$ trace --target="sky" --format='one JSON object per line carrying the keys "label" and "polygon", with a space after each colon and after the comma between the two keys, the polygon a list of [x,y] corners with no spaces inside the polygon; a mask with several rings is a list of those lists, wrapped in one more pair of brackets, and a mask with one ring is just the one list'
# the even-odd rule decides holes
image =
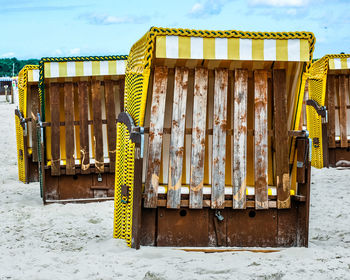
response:
{"label": "sky", "polygon": [[20,59],[39,58],[49,56],[113,55],[120,54],[128,54],[131,46],[153,26],[161,27],[218,30],[267,31],[312,31],[316,37],[316,46],[313,58],[319,58],[326,54],[330,54],[343,52],[350,53],[350,0],[177,0],[173,1],[159,0],[150,1],[118,0],[51,0],[0,0],[0,22],[2,37],[0,41],[0,58],[15,57]]}

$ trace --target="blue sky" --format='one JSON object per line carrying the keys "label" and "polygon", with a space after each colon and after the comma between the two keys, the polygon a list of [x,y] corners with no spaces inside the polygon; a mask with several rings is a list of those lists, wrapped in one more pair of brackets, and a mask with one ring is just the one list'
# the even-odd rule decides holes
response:
{"label": "blue sky", "polygon": [[224,30],[234,29],[248,31],[313,31],[317,41],[314,57],[320,57],[328,53],[350,53],[350,0],[215,0],[138,1],[130,0],[125,1],[113,0],[86,0],[82,1],[74,0],[56,0],[52,1],[44,0],[0,0],[0,22],[2,37],[0,41],[0,57],[39,58],[46,56],[102,55],[113,54],[128,54],[131,45],[135,42],[152,26],[199,29]]}

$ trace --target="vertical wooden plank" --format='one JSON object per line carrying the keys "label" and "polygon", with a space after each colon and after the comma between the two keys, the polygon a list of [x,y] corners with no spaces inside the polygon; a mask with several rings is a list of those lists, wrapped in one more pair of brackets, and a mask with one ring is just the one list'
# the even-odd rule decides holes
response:
{"label": "vertical wooden plank", "polygon": [[226,150],[226,136],[227,114],[228,73],[228,69],[215,69],[214,99],[213,134],[213,147],[212,154],[213,152],[212,173],[212,185],[211,208],[222,209],[225,207],[225,172]]}
{"label": "vertical wooden plank", "polygon": [[123,112],[124,110],[124,94],[125,84],[125,80],[124,78],[119,80],[119,91],[120,107],[120,112]]}
{"label": "vertical wooden plank", "polygon": [[335,77],[334,75],[329,75],[327,79],[327,83],[328,109],[328,138],[329,148],[334,148],[336,147],[335,140],[335,98],[337,90],[336,86]]}
{"label": "vertical wooden plank", "polygon": [[255,206],[256,209],[268,209],[268,180],[267,176],[268,168],[268,140],[267,99],[267,70],[256,70],[254,73],[255,115],[255,132],[254,136],[255,142]]}
{"label": "vertical wooden plank", "polygon": [[94,133],[94,139],[95,161],[95,173],[104,173],[104,166],[103,147],[102,124],[102,115],[101,100],[100,81],[94,80],[91,82],[92,102],[92,109]]}
{"label": "vertical wooden plank", "polygon": [[167,200],[167,208],[180,208],[181,193],[183,160],[184,148],[184,136],[185,128],[186,106],[188,83],[188,69],[176,67],[175,72],[174,92],[173,103],[172,118],[171,135],[169,166],[169,170]]}
{"label": "vertical wooden plank", "polygon": [[37,113],[39,113],[39,99],[38,86],[31,86],[30,92],[31,104],[31,109],[30,116],[32,119],[31,124],[31,128],[32,134],[31,132],[32,140],[32,161],[37,163],[38,159],[38,153],[37,134],[36,125],[37,125],[36,121],[37,117]]}
{"label": "vertical wooden plank", "polygon": [[108,147],[110,164],[109,163],[110,168],[110,172],[114,173],[115,165],[115,159],[116,153],[115,155],[116,147],[116,122],[115,101],[115,97],[113,89],[113,81],[111,80],[106,80],[104,89],[105,89],[106,110],[107,126]]}
{"label": "vertical wooden plank", "polygon": [[51,175],[56,176],[60,175],[60,97],[59,84],[55,83],[52,83],[50,89],[50,101],[51,123]]}
{"label": "vertical wooden plank", "polygon": [[204,68],[196,68],[195,71],[194,92],[193,111],[192,136],[191,164],[190,185],[190,195],[189,208],[203,208],[203,192],[204,170],[205,148],[206,115],[208,83],[208,69]]}
{"label": "vertical wooden plank", "polygon": [[340,134],[341,144],[341,148],[347,148],[348,146],[347,133],[347,95],[349,91],[349,84],[348,77],[345,75],[340,75],[339,78],[339,108],[340,106],[339,113]]}
{"label": "vertical wooden plank", "polygon": [[162,141],[163,135],[164,117],[168,72],[167,67],[157,66],[154,71],[154,76],[152,100],[151,108],[150,125],[149,138],[147,171],[145,185],[145,192],[144,207],[149,208],[156,208],[157,206],[158,189],[159,183],[159,177],[161,157]]}
{"label": "vertical wooden plank", "polygon": [[65,116],[66,150],[66,175],[75,175],[75,170],[74,147],[74,90],[73,83],[64,83],[64,102]]}
{"label": "vertical wooden plank", "polygon": [[233,119],[234,123],[233,130],[233,209],[246,209],[246,186],[247,142],[247,111],[248,89],[248,71],[245,69],[237,69],[235,72],[234,99],[234,115]]}
{"label": "vertical wooden plank", "polygon": [[286,79],[286,73],[285,69],[275,69],[273,72],[273,84],[274,106],[274,121],[275,151],[276,173],[277,195],[277,208],[290,208],[291,203],[290,200],[289,161],[288,133],[287,118],[287,102]]}
{"label": "vertical wooden plank", "polygon": [[81,163],[81,173],[86,174],[90,173],[90,168],[89,170],[90,164],[89,146],[88,119],[88,82],[78,82],[79,109],[80,129],[80,141]]}

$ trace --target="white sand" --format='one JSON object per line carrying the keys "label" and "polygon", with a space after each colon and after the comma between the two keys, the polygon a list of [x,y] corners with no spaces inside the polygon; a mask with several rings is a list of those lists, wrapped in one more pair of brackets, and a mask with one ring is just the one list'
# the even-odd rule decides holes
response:
{"label": "white sand", "polygon": [[0,98],[0,141],[1,145],[0,160],[0,279],[216,279],[350,279],[350,170],[338,170],[334,169],[312,170],[310,229],[310,241],[309,248],[298,248],[282,249],[281,252],[268,254],[245,252],[206,254],[202,253],[188,253],[171,248],[161,248],[143,247],[137,251],[126,247],[123,241],[112,239],[113,202],[43,206],[39,193],[39,183],[25,185],[17,181],[16,151],[14,121],[14,105],[7,104]]}

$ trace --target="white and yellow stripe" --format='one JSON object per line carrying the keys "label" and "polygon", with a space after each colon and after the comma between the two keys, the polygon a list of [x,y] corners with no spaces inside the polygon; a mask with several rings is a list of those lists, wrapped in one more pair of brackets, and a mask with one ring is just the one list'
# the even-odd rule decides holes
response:
{"label": "white and yellow stripe", "polygon": [[[275,186],[268,186],[268,195],[275,196],[277,195],[277,190]],[[246,189],[246,195],[255,195],[255,187],[251,186],[247,186]],[[166,194],[167,192],[167,186],[163,185],[159,185],[158,190],[158,194]],[[209,195],[211,194],[212,188],[208,186],[204,186],[203,189],[203,194],[205,195]],[[225,186],[225,195],[232,195],[232,187],[230,186]],[[181,189],[181,194],[189,194],[189,187],[187,186],[182,186]],[[295,195],[295,191],[291,189],[290,194],[291,195]]]}
{"label": "white and yellow stripe", "polygon": [[157,36],[156,41],[156,58],[184,59],[198,59],[243,60],[278,61],[300,61],[304,62],[309,61],[309,43],[307,39],[252,39],[230,38],[209,38],[193,37],[171,36]]}
{"label": "white and yellow stripe", "polygon": [[330,58],[329,61],[329,69],[332,70],[350,69],[350,57],[345,57],[343,58]]}
{"label": "white and yellow stripe", "polygon": [[44,67],[44,74],[45,78],[54,78],[69,77],[90,76],[113,75],[125,75],[126,60],[111,60],[109,61],[83,61],[61,62],[45,62]]}
{"label": "white and yellow stripe", "polygon": [[28,82],[39,82],[39,69],[29,69],[27,73],[28,77]]}

